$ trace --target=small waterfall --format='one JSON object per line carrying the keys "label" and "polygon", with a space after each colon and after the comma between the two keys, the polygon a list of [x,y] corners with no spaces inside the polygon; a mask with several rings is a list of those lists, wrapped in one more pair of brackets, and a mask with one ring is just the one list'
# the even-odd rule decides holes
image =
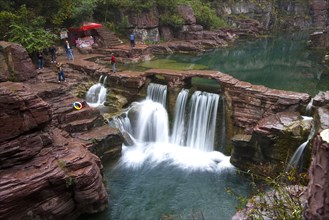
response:
{"label": "small waterfall", "polygon": [[[104,104],[105,100],[106,100],[107,90],[105,86],[107,78],[107,76],[103,78],[103,76],[100,76],[99,81],[98,83],[90,87],[86,95],[86,100],[87,104],[91,107],[97,107]],[[103,79],[103,83],[102,80],[102,78]]]}
{"label": "small waterfall", "polygon": [[125,132],[132,133],[132,128],[130,120],[127,114],[127,112],[124,112],[124,113],[117,117],[112,118],[112,120],[108,123],[113,127],[114,127],[118,128],[121,132]]}
{"label": "small waterfall", "polygon": [[[294,153],[292,157],[288,163],[286,170],[286,172],[291,170],[292,169],[296,169],[300,172],[303,166],[303,153],[305,149],[308,145],[311,139],[314,137],[315,133],[315,129],[314,122],[312,121],[312,125],[310,133],[306,141],[300,145]],[[312,120],[314,119],[310,117],[304,117],[304,120]]]}
{"label": "small waterfall", "polygon": [[162,104],[155,102],[151,100],[146,100],[141,103],[141,107],[138,118],[136,132],[137,139],[141,142],[160,142],[169,143],[169,136],[168,115],[166,110]]}
{"label": "small waterfall", "polygon": [[147,89],[147,99],[149,99],[155,102],[161,103],[164,106],[166,106],[167,87],[166,85],[162,85],[153,83],[150,83]]}
{"label": "small waterfall", "polygon": [[171,143],[178,145],[184,145],[185,141],[185,117],[186,105],[188,98],[189,90],[185,89],[182,89],[177,98],[175,108],[175,113],[174,124],[171,139]]}
{"label": "small waterfall", "polygon": [[188,130],[187,137],[187,141],[186,145],[191,148],[198,149],[202,151],[213,151],[216,121],[217,112],[219,96],[220,95],[197,91],[192,95],[191,102],[191,110],[189,118]]}
{"label": "small waterfall", "polygon": [[309,116],[313,115],[312,114],[313,101],[313,97],[308,104],[306,108],[306,114]]}

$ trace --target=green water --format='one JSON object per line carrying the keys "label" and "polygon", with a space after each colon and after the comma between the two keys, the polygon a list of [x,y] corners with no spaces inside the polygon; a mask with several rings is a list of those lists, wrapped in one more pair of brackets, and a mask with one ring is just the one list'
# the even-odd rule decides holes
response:
{"label": "green water", "polygon": [[328,67],[325,67],[321,62],[323,54],[320,54],[307,48],[308,35],[304,33],[285,34],[269,37],[251,41],[245,41],[238,43],[233,46],[216,50],[195,56],[187,55],[181,55],[159,56],[154,60],[132,65],[125,65],[121,68],[135,70],[145,70],[153,68],[160,68],[180,70],[186,70],[190,69],[201,70],[216,70],[231,75],[237,79],[257,85],[263,85],[275,89],[300,92],[305,92],[313,96],[319,92],[329,90],[329,75]]}

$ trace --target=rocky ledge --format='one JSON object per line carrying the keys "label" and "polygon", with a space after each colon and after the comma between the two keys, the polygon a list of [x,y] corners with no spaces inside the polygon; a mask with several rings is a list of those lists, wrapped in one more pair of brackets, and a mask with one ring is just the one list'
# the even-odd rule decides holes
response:
{"label": "rocky ledge", "polygon": [[[74,218],[82,213],[92,213],[104,210],[108,205],[108,194],[102,178],[102,166],[100,158],[90,151],[103,155],[105,151],[108,158],[115,158],[120,154],[122,141],[118,130],[109,128],[104,122],[98,110],[90,108],[81,100],[71,94],[71,90],[79,83],[87,80],[89,76],[69,69],[67,65],[64,66],[67,76],[67,82],[58,83],[54,65],[37,72],[31,61],[22,62],[22,56],[12,56],[19,53],[24,54],[24,49],[8,43],[5,50],[0,51],[0,56],[9,62],[0,64],[7,67],[0,70],[1,79],[7,80],[10,66],[14,65],[18,80],[23,82],[0,82],[0,181],[0,219],[57,219],[61,218],[68,219]],[[73,109],[74,101],[80,101],[84,107],[80,110]]]}

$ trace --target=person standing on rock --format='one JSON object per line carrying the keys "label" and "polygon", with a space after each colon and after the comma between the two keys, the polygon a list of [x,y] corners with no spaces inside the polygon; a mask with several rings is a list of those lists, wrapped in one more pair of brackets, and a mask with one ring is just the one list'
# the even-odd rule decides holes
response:
{"label": "person standing on rock", "polygon": [[49,49],[51,56],[51,63],[56,63],[56,46],[54,45],[49,48]]}
{"label": "person standing on rock", "polygon": [[43,69],[44,67],[44,59],[43,54],[40,50],[37,54],[37,59],[38,69]]}
{"label": "person standing on rock", "polygon": [[64,81],[65,83],[65,77],[63,69],[62,64],[61,62],[58,62],[56,66],[57,66],[58,72],[58,82]]}
{"label": "person standing on rock", "polygon": [[65,46],[66,53],[66,57],[67,55],[68,60],[74,60],[72,49],[72,48],[68,40],[66,40],[65,43],[64,48]]}
{"label": "person standing on rock", "polygon": [[131,48],[134,48],[135,46],[135,35],[136,34],[132,33],[131,32],[130,39]]}
{"label": "person standing on rock", "polygon": [[114,55],[114,53],[111,54],[111,58],[112,72],[115,73],[116,71],[116,65],[115,67],[116,63],[116,59]]}

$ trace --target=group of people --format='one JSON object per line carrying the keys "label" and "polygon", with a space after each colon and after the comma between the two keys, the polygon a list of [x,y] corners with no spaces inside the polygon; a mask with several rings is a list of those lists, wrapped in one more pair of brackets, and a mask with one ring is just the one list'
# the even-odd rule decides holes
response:
{"label": "group of people", "polygon": [[[54,45],[49,48],[50,56],[50,63],[55,63],[58,71],[58,82],[65,81],[65,76],[63,68],[63,64],[61,62],[57,62],[56,60],[57,58],[57,54],[56,56],[57,49],[55,45]],[[73,51],[72,53],[72,48],[69,43],[67,39],[64,46],[66,53],[67,59],[70,60],[74,60]],[[44,69],[44,55],[42,51],[39,51],[37,54],[37,69]]]}
{"label": "group of people", "polygon": [[[63,64],[59,62],[56,61],[57,56],[56,55],[57,50],[55,45],[53,45],[53,46],[49,48],[49,50],[51,57],[51,63],[56,63],[56,66],[58,70],[58,81],[61,82],[61,81],[65,81],[65,75],[63,69]],[[66,54],[68,60],[74,60],[73,52],[72,47],[69,42],[70,41],[66,40],[64,46]],[[44,67],[44,56],[41,50],[37,54],[37,63],[38,69],[43,69]],[[116,71],[116,58],[114,54],[114,53],[111,54],[111,58],[112,72],[115,73]],[[136,34],[132,33],[129,37],[131,48],[135,48],[135,35]]]}

